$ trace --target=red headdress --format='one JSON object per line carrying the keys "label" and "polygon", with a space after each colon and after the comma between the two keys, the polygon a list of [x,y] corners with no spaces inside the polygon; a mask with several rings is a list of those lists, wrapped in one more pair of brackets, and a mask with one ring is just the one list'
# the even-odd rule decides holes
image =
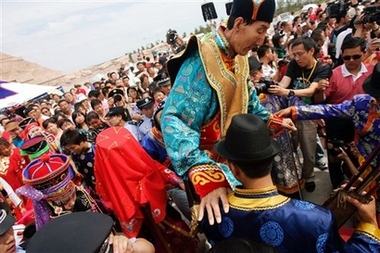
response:
{"label": "red headdress", "polygon": [[167,198],[165,188],[165,179],[163,174],[166,168],[151,158],[144,150],[128,130],[122,127],[115,127],[104,130],[100,133],[96,140],[95,166],[96,190],[109,207],[113,210],[120,221],[123,231],[129,237],[137,235],[144,217],[139,207],[148,203],[155,222],[161,222],[166,214],[165,209]]}

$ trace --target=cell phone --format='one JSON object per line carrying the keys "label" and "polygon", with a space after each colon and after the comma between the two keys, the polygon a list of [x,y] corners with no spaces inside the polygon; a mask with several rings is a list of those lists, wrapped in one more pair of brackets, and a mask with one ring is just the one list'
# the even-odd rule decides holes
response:
{"label": "cell phone", "polygon": [[302,22],[300,25],[300,27],[302,27],[306,26],[306,22]]}

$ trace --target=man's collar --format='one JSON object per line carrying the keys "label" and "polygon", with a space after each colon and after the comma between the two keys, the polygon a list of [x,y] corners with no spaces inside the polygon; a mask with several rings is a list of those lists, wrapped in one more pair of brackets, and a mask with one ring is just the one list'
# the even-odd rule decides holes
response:
{"label": "man's collar", "polygon": [[233,50],[226,38],[224,33],[226,29],[227,28],[223,25],[220,25],[218,29],[217,29],[214,37],[217,44],[221,51],[227,56],[232,59],[236,54]]}
{"label": "man's collar", "polygon": [[[341,69],[343,77],[355,76],[346,68],[345,64],[343,64]],[[361,68],[356,76],[357,77],[361,76],[364,73],[368,72],[368,71],[364,64],[362,62],[361,64]]]}

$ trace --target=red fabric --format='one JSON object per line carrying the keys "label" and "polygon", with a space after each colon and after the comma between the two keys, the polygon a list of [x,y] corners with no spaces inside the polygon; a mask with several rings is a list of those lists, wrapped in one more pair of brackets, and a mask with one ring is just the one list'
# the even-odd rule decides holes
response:
{"label": "red fabric", "polygon": [[94,167],[96,182],[96,190],[109,208],[113,210],[119,220],[124,233],[129,237],[137,236],[144,217],[139,207],[148,203],[155,222],[161,222],[166,214],[165,208],[167,201],[167,197],[165,189],[165,183],[171,175],[164,166],[153,160],[144,150],[128,130],[122,127],[114,127],[105,130],[100,133],[96,140],[96,147]]}
{"label": "red fabric", "polygon": [[200,165],[190,169],[189,173],[189,177],[194,187],[196,193],[202,198],[212,191],[218,188],[223,187],[230,188],[229,184],[224,174],[221,169],[217,166],[211,165]]}
{"label": "red fabric", "polygon": [[28,175],[29,174],[30,175],[29,180],[42,178],[60,169],[65,165],[65,161],[64,161],[59,157],[52,157],[48,154],[45,154],[38,158],[40,162],[38,162],[30,166]]}
{"label": "red fabric", "polygon": [[28,161],[24,158],[26,157],[21,156],[20,152],[18,148],[14,148],[12,154],[9,159],[9,164],[5,165],[4,171],[0,171],[0,176],[15,190],[20,187],[23,186],[22,175],[22,171],[26,166]]}

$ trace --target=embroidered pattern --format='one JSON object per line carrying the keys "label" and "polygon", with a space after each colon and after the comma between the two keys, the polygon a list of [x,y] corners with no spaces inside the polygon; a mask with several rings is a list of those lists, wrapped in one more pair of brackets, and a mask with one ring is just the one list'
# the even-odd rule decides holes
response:
{"label": "embroidered pattern", "polygon": [[284,232],[280,225],[277,222],[271,221],[264,223],[262,227],[260,229],[260,236],[261,238],[265,243],[270,245],[274,247],[277,247],[283,242],[284,238]]}

